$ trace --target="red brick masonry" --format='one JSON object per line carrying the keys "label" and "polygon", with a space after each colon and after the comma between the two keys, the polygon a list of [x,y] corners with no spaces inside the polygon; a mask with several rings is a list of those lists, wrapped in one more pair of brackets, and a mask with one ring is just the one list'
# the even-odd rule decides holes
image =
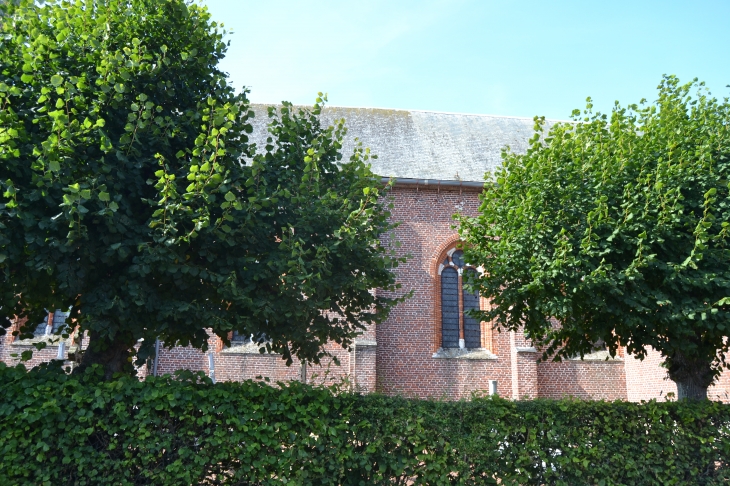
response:
{"label": "red brick masonry", "polygon": [[[659,355],[653,350],[643,362],[628,356],[612,360],[573,360],[560,363],[537,363],[538,353],[519,333],[495,332],[485,323],[482,327],[483,351],[451,357],[436,353],[440,346],[440,319],[438,266],[444,255],[457,241],[452,214],[477,215],[478,195],[475,191],[417,187],[396,186],[390,192],[393,204],[392,219],[400,223],[393,236],[402,243],[399,253],[410,257],[407,263],[397,268],[397,278],[405,291],[413,289],[413,297],[395,308],[388,319],[376,328],[370,328],[357,340],[354,348],[348,352],[332,344],[329,349],[339,358],[340,366],[330,362],[304,369],[298,362],[287,368],[278,355],[260,355],[253,345],[222,349],[217,338],[211,338],[213,370],[209,355],[190,348],[161,349],[157,365],[158,374],[170,373],[179,368],[214,373],[216,380],[241,380],[268,377],[272,382],[302,379],[304,370],[309,383],[339,383],[360,391],[423,397],[465,398],[474,393],[488,393],[491,381],[496,381],[499,395],[515,398],[556,397],[571,396],[587,399],[664,400],[669,392],[676,394],[676,386],[668,380]],[[6,335],[0,342],[0,360],[10,364],[17,363],[19,358],[12,356],[32,347]],[[710,390],[710,397],[730,403],[730,373],[725,372]],[[41,352],[36,352],[30,366],[56,357],[58,346],[50,346]],[[153,370],[141,369],[139,374],[143,376]]]}

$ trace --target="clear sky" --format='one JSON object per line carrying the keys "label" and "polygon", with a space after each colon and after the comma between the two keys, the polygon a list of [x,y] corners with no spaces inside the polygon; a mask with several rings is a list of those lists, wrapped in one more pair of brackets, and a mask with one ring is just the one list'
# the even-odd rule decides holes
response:
{"label": "clear sky", "polygon": [[539,115],[566,120],[574,108],[584,108],[587,95],[593,97],[596,109],[609,112],[615,99],[624,104],[655,99],[656,87],[664,73],[675,74],[684,82],[696,77],[705,81],[717,98],[730,95],[730,0],[537,1],[513,0],[201,0],[230,32],[230,48],[222,66],[236,87],[248,86],[251,100],[261,103],[277,103],[284,100],[311,105],[318,91],[328,92],[330,105],[396,108],[530,117]]}

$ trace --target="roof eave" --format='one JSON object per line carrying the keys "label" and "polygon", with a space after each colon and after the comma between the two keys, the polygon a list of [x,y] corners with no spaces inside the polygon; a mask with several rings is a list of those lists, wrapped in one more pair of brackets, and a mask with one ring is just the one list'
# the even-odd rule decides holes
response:
{"label": "roof eave", "polygon": [[395,187],[417,187],[432,188],[455,189],[480,192],[484,189],[485,183],[483,182],[470,181],[450,180],[424,179],[405,178],[395,177],[381,177],[381,183],[386,184],[392,182]]}

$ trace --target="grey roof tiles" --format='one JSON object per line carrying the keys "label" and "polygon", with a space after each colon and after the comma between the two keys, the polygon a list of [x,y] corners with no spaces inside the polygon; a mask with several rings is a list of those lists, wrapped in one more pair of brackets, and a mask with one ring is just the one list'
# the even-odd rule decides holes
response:
{"label": "grey roof tiles", "polygon": [[[533,133],[533,119],[525,118],[368,108],[326,107],[322,115],[324,122],[330,124],[336,119],[345,118],[348,132],[343,149],[343,156],[352,152],[356,136],[379,157],[372,162],[373,171],[379,176],[420,179],[483,181],[485,172],[493,170],[501,164],[501,148],[509,145],[514,152],[524,152]],[[259,150],[263,150],[266,138],[267,105],[253,104],[252,108],[256,113],[252,141],[256,142]]]}

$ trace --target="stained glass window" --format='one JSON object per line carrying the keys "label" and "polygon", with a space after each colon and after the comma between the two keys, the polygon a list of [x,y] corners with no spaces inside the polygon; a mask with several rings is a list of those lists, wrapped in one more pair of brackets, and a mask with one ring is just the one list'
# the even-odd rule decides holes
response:
{"label": "stained glass window", "polygon": [[447,267],[442,271],[441,278],[441,306],[442,328],[442,348],[458,348],[460,335],[459,322],[459,305],[458,272],[452,267]]}
{"label": "stained glass window", "polygon": [[[462,250],[455,250],[444,260],[440,275],[441,293],[441,348],[460,348],[460,338],[463,334],[465,348],[472,349],[481,347],[481,322],[467,315],[467,311],[473,309],[479,309],[479,295],[475,292],[468,292],[464,289],[460,276],[462,272],[472,273],[477,271],[465,265]],[[461,327],[463,322],[463,333]]]}
{"label": "stained glass window", "polygon": [[[481,328],[480,321],[467,315],[467,311],[472,309],[479,310],[479,296],[477,292],[469,292],[463,287],[463,312],[464,330],[465,348],[477,348],[481,347]],[[474,274],[477,272],[474,269],[470,268],[465,271],[466,272]]]}
{"label": "stained glass window", "polygon": [[453,262],[456,267],[461,268],[464,266],[463,253],[461,250],[457,250],[459,251],[455,251],[452,255],[451,258]]}

